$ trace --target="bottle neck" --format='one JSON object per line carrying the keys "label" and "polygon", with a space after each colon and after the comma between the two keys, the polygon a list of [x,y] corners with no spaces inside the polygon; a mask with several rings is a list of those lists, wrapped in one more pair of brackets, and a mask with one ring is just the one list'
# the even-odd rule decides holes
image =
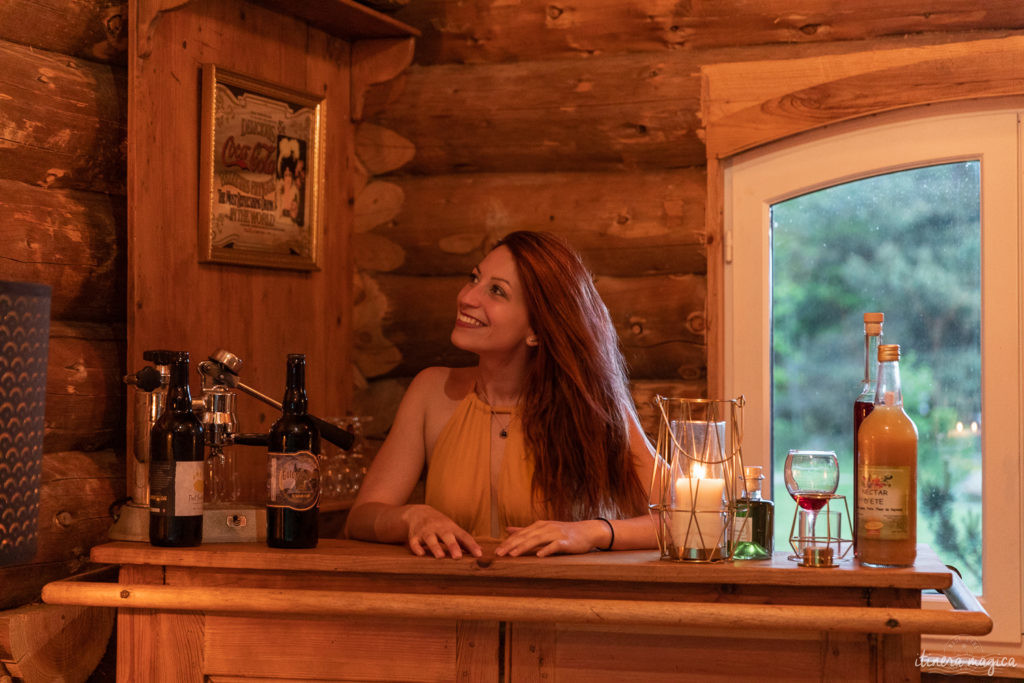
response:
{"label": "bottle neck", "polygon": [[864,392],[870,392],[874,390],[875,386],[875,379],[872,375],[872,372],[876,367],[878,355],[878,347],[881,342],[881,334],[876,334],[865,331],[864,346],[865,350],[864,363],[864,374],[862,384],[862,388]]}
{"label": "bottle neck", "polygon": [[744,479],[744,488],[743,495],[749,500],[754,501],[758,501],[762,499],[761,482],[761,477],[749,479]]}
{"label": "bottle neck", "polygon": [[886,361],[878,363],[878,374],[874,405],[897,406],[902,406],[903,404],[899,365],[899,361]]}
{"label": "bottle neck", "polygon": [[289,357],[287,369],[286,389],[282,403],[282,411],[286,414],[299,415],[307,413],[307,395],[305,387],[305,360],[303,359]]}
{"label": "bottle neck", "polygon": [[167,404],[172,411],[179,413],[192,410],[192,401],[188,382],[189,362],[188,358],[180,359],[174,361],[171,366],[167,394]]}

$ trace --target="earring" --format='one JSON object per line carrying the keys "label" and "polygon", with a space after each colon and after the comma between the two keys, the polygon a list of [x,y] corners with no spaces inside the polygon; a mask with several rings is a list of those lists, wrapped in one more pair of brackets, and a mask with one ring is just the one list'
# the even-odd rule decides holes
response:
{"label": "earring", "polygon": [[529,346],[538,346],[539,342],[538,338],[534,335],[529,335],[526,340],[526,344]]}

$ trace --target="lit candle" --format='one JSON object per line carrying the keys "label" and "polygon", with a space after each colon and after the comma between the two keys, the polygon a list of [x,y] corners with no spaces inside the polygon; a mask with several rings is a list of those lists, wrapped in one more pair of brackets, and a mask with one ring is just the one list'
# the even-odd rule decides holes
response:
{"label": "lit candle", "polygon": [[693,465],[690,477],[680,477],[676,482],[676,506],[678,511],[673,514],[674,520],[672,531],[673,540],[677,548],[695,548],[712,549],[718,546],[724,529],[724,521],[721,513],[725,480],[718,478],[705,478],[705,471],[702,465]]}

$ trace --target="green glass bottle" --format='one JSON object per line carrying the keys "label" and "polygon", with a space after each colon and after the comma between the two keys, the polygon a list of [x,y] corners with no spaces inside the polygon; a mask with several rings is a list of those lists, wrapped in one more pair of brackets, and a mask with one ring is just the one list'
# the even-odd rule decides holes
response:
{"label": "green glass bottle", "polygon": [[732,560],[762,560],[771,558],[773,550],[773,533],[774,503],[762,497],[761,484],[763,478],[761,466],[746,466],[744,470],[742,494],[737,503],[732,536],[733,542]]}

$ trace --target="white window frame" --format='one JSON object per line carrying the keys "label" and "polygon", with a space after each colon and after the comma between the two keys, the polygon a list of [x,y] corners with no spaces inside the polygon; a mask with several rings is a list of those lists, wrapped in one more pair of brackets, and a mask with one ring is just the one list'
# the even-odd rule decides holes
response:
{"label": "white window frame", "polygon": [[[1021,174],[1024,164],[1018,108],[872,117],[867,121],[831,127],[733,157],[724,163],[724,381],[726,396],[745,395],[744,463],[770,467],[770,321],[771,317],[770,218],[772,205],[819,189],[886,172],[964,160],[980,160],[982,181],[982,302],[983,510],[983,561],[984,593],[980,600],[995,621],[992,635],[975,639],[994,652],[1022,652],[1022,526],[1024,478],[1020,462],[1024,444],[1022,382],[1024,334]],[[851,377],[851,395],[835,398],[852,402],[860,377]],[[948,641],[948,637],[923,640],[930,647]],[[924,599],[936,608],[942,597]]]}

